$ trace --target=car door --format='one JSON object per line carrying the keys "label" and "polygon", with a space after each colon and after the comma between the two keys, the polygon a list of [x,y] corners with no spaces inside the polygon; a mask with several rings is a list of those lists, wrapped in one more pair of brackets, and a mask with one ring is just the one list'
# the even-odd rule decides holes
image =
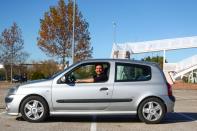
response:
{"label": "car door", "polygon": [[113,103],[110,105],[110,109],[113,110],[131,111],[135,111],[136,109],[136,104],[139,97],[143,95],[142,93],[147,91],[148,89],[148,85],[150,85],[151,75],[151,68],[148,66],[141,65],[137,64],[127,63],[122,63],[116,62],[115,67],[114,89],[112,99],[119,99],[122,101],[118,103]]}
{"label": "car door", "polygon": [[[54,110],[102,110],[106,109],[109,105],[109,102],[112,96],[113,84],[110,83],[109,78],[108,79],[108,80],[103,82],[95,83],[77,83],[71,82],[59,83],[58,81],[53,83],[52,92],[52,101]],[[87,72],[90,74],[90,71],[94,69],[90,66],[96,64],[94,63],[84,63],[79,65],[70,71],[65,74],[65,78],[72,74],[81,69],[83,71],[79,74],[85,76]],[[108,63],[104,63],[106,64],[111,65]],[[74,76],[77,77],[76,79],[80,76]],[[68,78],[71,79],[73,78]]]}

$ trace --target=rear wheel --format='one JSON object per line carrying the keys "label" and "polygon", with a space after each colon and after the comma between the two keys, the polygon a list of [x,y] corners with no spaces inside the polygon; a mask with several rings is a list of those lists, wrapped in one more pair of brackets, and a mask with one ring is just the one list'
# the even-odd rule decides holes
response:
{"label": "rear wheel", "polygon": [[22,102],[20,110],[21,113],[24,120],[25,119],[26,121],[33,122],[39,122],[43,121],[47,118],[49,110],[48,112],[48,106],[46,102],[42,97],[36,96],[31,96],[27,98]]}
{"label": "rear wheel", "polygon": [[165,106],[164,104],[160,99],[156,98],[149,98],[145,100],[140,104],[140,105],[138,109],[138,115],[140,120],[148,124],[156,124],[160,122],[163,118],[164,117],[166,112],[165,110]]}

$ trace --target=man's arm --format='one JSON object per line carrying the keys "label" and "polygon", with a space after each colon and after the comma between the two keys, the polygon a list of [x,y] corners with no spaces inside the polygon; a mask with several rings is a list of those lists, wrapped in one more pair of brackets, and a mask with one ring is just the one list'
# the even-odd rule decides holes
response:
{"label": "man's arm", "polygon": [[94,81],[94,79],[93,78],[90,78],[86,79],[78,79],[74,82],[79,83],[93,83]]}

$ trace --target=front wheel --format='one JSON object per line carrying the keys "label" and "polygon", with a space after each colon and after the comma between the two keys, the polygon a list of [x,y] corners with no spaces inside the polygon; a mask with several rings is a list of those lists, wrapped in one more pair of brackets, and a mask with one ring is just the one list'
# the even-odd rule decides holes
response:
{"label": "front wheel", "polygon": [[160,99],[156,98],[149,98],[145,100],[140,104],[140,105],[138,109],[138,115],[140,120],[148,124],[156,124],[160,122],[163,118],[164,117],[166,112],[165,110],[165,106],[164,104]]}
{"label": "front wheel", "polygon": [[31,96],[27,98],[22,102],[20,110],[21,113],[24,120],[25,119],[26,121],[33,122],[40,122],[45,120],[48,115],[48,106],[45,100],[42,98],[38,96]]}

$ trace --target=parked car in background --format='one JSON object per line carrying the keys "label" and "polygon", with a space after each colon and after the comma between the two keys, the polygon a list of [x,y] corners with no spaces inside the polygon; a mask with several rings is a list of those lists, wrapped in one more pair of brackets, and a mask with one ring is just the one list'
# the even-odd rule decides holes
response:
{"label": "parked car in background", "polygon": [[5,77],[4,76],[0,76],[0,81],[4,81],[5,79]]}
{"label": "parked car in background", "polygon": [[[172,93],[172,87],[168,84],[162,71],[157,64],[139,61],[106,59],[99,59],[97,60],[88,60],[77,63],[69,67],[63,71],[46,80],[34,81],[11,88],[8,93],[5,99],[7,113],[11,115],[17,115],[21,114],[24,119],[30,122],[40,122],[45,120],[48,116],[57,115],[120,115],[138,115],[139,119],[144,122],[150,124],[158,123],[162,120],[166,113],[174,111],[175,98]],[[87,83],[76,83],[76,80],[92,78],[95,73],[95,68],[98,64],[103,66],[103,72],[107,77],[106,81]]]}
{"label": "parked car in background", "polygon": [[13,82],[17,83],[19,83],[17,82],[22,83],[27,81],[27,77],[24,75],[15,75],[12,79]]}

